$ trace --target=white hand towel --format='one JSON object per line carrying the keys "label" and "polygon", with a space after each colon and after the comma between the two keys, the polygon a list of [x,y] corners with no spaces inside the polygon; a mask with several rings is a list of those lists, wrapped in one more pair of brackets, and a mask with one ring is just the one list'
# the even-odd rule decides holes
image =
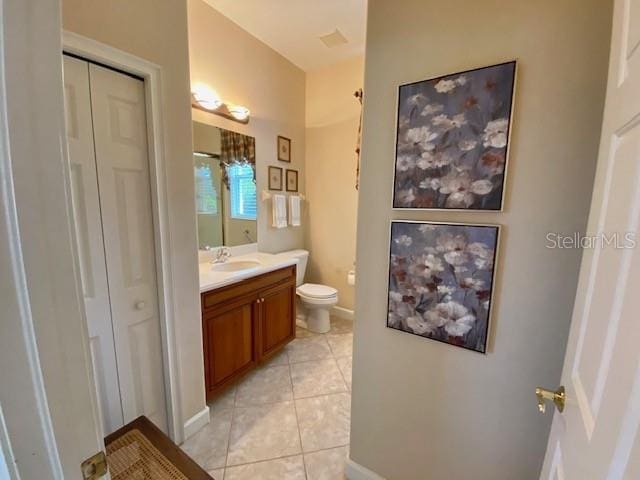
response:
{"label": "white hand towel", "polygon": [[289,221],[290,225],[295,226],[301,226],[301,200],[300,196],[296,195],[291,195],[289,198],[290,203],[289,208]]}
{"label": "white hand towel", "polygon": [[273,194],[272,197],[272,209],[273,221],[272,225],[276,228],[283,228],[287,227],[287,218],[286,197],[281,194]]}

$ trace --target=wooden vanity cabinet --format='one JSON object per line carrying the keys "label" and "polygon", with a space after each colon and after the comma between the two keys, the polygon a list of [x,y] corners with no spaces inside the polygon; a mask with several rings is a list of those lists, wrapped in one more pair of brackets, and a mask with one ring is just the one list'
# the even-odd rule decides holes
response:
{"label": "wooden vanity cabinet", "polygon": [[295,308],[296,266],[290,266],[254,277],[229,286],[201,293],[205,381],[207,400],[211,399],[246,373],[278,352],[290,341],[295,338]]}

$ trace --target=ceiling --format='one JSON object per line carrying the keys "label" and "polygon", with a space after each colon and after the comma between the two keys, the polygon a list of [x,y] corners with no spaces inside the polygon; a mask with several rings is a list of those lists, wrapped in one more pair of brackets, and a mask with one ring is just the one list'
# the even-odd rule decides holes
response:
{"label": "ceiling", "polygon": [[[327,66],[345,59],[364,54],[366,14],[367,0],[204,0],[211,6],[305,71],[313,70]],[[318,37],[333,33],[337,28],[349,42],[329,48]]]}

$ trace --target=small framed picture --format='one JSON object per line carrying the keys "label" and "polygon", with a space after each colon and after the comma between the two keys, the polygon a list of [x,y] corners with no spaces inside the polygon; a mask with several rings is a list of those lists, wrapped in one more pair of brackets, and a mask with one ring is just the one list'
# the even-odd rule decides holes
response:
{"label": "small framed picture", "polygon": [[298,170],[288,169],[286,171],[286,192],[298,192]]}
{"label": "small framed picture", "polygon": [[269,166],[268,173],[269,177],[268,178],[268,189],[272,190],[283,191],[283,169],[279,167]]}
{"label": "small framed picture", "polygon": [[278,160],[281,161],[291,163],[291,140],[288,138],[282,136],[278,136],[277,138]]}

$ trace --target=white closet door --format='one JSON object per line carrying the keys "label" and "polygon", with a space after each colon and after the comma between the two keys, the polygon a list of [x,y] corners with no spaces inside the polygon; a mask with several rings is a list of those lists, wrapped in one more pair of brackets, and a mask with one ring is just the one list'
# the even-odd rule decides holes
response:
{"label": "white closet door", "polygon": [[143,413],[165,432],[167,427],[155,259],[153,224],[148,159],[144,85],[142,81],[90,63],[89,70],[96,156],[111,307],[124,419],[125,424]]}
{"label": "white closet door", "polygon": [[80,266],[80,271],[90,339],[90,348],[100,413],[105,435],[124,425],[116,364],[116,356],[112,326],[100,209],[91,114],[88,62],[64,56],[64,74],[65,106],[71,176],[72,201]]}

